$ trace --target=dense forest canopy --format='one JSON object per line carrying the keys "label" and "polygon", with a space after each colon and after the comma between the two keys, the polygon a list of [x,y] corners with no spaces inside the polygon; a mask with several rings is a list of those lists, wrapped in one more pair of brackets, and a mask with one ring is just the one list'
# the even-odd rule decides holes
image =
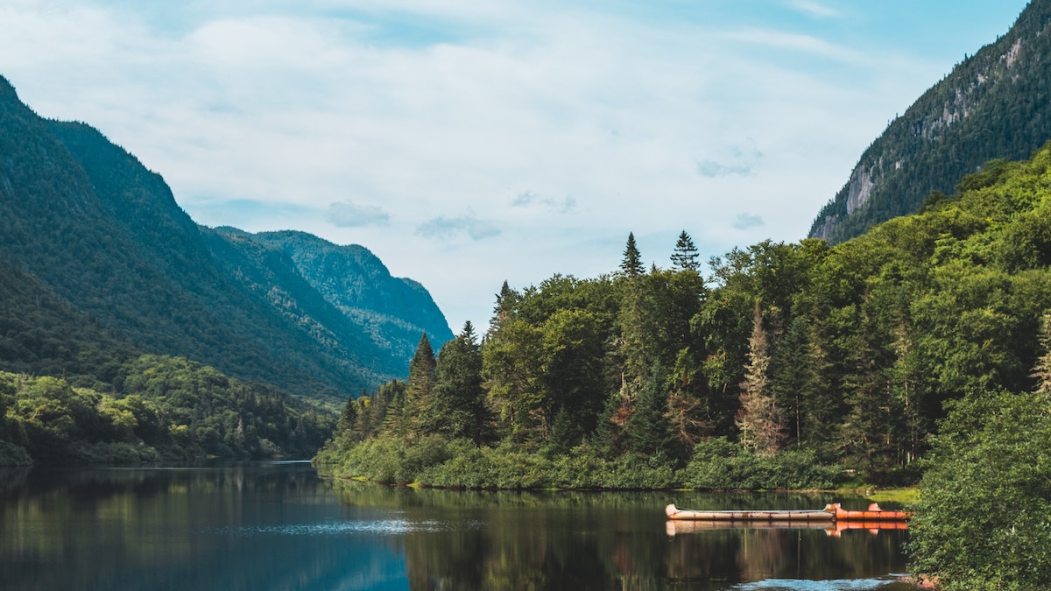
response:
{"label": "dense forest canopy", "polygon": [[335,420],[333,411],[302,400],[289,398],[271,387],[234,380],[209,367],[178,358],[145,355],[132,359],[117,368],[114,383],[103,390],[74,386],[64,379],[0,372],[0,465],[21,465],[36,461],[44,464],[186,462],[215,458],[231,459],[305,457],[314,453],[332,430]]}
{"label": "dense forest canopy", "polygon": [[[618,462],[665,471],[657,483],[689,483],[733,486],[772,465],[805,457],[833,470],[814,475],[819,485],[850,469],[874,481],[912,480],[949,403],[998,391],[1030,391],[1035,387],[1031,371],[1039,356],[1038,319],[1051,305],[1051,149],[1044,148],[1030,162],[995,162],[961,182],[957,196],[934,195],[921,214],[894,219],[851,241],[833,247],[813,238],[792,244],[765,242],[712,259],[703,274],[690,235],[680,236],[670,268],[646,267],[631,235],[618,271],[589,280],[559,275],[523,290],[501,287],[489,328],[480,339],[470,324],[434,358],[426,341],[421,342],[407,382],[393,382],[347,405],[340,433],[318,459],[341,464],[337,470],[395,481],[495,486],[499,478],[456,477],[484,469],[463,459],[468,456],[487,466],[500,464],[502,452],[530,455],[539,467],[533,477],[501,483],[552,485],[559,460],[588,457],[611,467]],[[717,473],[731,464],[741,469],[740,474]],[[422,456],[412,455],[418,445],[427,448]]]}

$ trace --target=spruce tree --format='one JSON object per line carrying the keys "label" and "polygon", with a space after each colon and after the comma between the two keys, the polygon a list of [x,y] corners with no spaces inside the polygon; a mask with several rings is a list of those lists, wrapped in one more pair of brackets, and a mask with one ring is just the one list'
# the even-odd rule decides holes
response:
{"label": "spruce tree", "polygon": [[467,320],[461,333],[443,347],[439,355],[431,403],[423,412],[423,431],[428,432],[439,432],[454,437],[466,437],[480,444],[486,437],[489,420],[481,374],[482,362],[481,352],[472,323]]}
{"label": "spruce tree", "polygon": [[684,229],[680,234],[671,257],[674,268],[681,271],[693,271],[695,272],[699,270],[699,253],[692,239]]}
{"label": "spruce tree", "polygon": [[509,317],[521,298],[520,294],[511,288],[506,280],[502,284],[500,291],[496,296],[496,303],[493,310],[493,315],[490,321],[490,333],[498,329],[501,324]]}
{"label": "spruce tree", "polygon": [[644,273],[644,268],[641,259],[641,255],[637,247],[633,233],[629,233],[622,261],[620,268],[622,272],[629,277],[638,277]]}
{"label": "spruce tree", "polygon": [[423,333],[413,358],[410,363],[405,395],[402,422],[407,435],[423,435],[420,431],[422,415],[432,403],[431,398],[435,377],[436,362],[434,356],[433,350],[426,333]]}
{"label": "spruce tree", "polygon": [[338,422],[338,429],[341,431],[348,431],[354,429],[357,423],[358,417],[358,408],[357,399],[350,397],[347,400]]}
{"label": "spruce tree", "polygon": [[753,317],[753,330],[749,342],[748,362],[746,366],[745,380],[740,384],[740,409],[736,418],[736,424],[739,430],[741,444],[759,455],[772,455],[779,451],[784,437],[783,418],[769,387],[767,373],[770,360],[768,349],[768,340],[762,321],[762,313],[758,301],[755,305]]}

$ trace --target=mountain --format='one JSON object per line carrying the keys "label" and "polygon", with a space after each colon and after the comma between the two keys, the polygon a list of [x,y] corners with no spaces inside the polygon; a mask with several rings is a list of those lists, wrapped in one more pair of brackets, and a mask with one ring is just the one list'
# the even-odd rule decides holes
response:
{"label": "mountain", "polygon": [[[281,234],[258,237],[231,229],[201,228],[181,209],[161,176],[145,168],[135,157],[86,124],[45,120],[20,102],[13,87],[0,76],[0,280],[0,368],[24,372],[85,375],[106,382],[106,360],[137,352],[180,356],[213,366],[232,377],[271,384],[294,394],[345,396],[406,373],[411,350],[424,329],[440,343],[452,336],[444,318],[425,289],[410,281],[391,277],[385,266],[362,246],[339,247],[303,234],[295,242]],[[347,258],[346,264],[311,263],[310,249],[334,253],[327,259]],[[344,286],[354,293],[338,294]],[[361,273],[351,277],[333,273]]]}
{"label": "mountain", "polygon": [[1008,33],[956,66],[951,73],[926,92],[866,149],[843,188],[819,213],[808,235],[835,243],[847,240],[892,217],[919,211],[929,193],[953,193],[956,181],[994,159],[1025,159],[1051,138],[1051,0],[1033,0],[1023,11]]}

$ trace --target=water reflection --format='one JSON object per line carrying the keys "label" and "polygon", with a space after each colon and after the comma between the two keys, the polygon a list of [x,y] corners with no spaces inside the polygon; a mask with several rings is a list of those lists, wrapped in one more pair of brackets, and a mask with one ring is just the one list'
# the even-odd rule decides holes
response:
{"label": "water reflection", "polygon": [[[846,590],[860,584],[887,586],[894,579],[880,578],[905,569],[902,548],[906,533],[898,530],[880,531],[877,537],[866,531],[743,528],[695,529],[691,535],[668,537],[667,524],[660,508],[669,502],[668,494],[522,493],[479,493],[425,490],[386,490],[379,495],[370,484],[336,483],[344,502],[352,506],[400,509],[409,520],[443,520],[451,526],[439,536],[411,531],[403,538],[410,579],[413,589],[486,588],[660,589],[668,587],[698,589],[727,589],[737,582],[776,579],[806,579]],[[717,509],[785,508],[790,509],[821,507],[829,499],[819,496],[787,495],[710,495],[677,493],[675,502],[683,506]],[[482,523],[483,527],[466,527],[470,523]]]}
{"label": "water reflection", "polygon": [[905,569],[901,548],[907,532],[844,531],[838,539],[821,530],[699,530],[669,538],[662,509],[669,501],[696,509],[818,508],[832,499],[818,496],[760,495],[532,493],[483,493],[385,488],[368,484],[320,481],[308,465],[257,465],[214,469],[22,471],[0,473],[0,589],[184,590],[399,589],[860,589],[883,588],[892,581],[885,576]]}

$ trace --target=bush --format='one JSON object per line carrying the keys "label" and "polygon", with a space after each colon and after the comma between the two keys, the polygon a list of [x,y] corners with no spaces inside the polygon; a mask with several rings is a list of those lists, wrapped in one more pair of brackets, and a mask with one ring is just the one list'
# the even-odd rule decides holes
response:
{"label": "bush", "polygon": [[945,591],[997,590],[1030,591],[1051,589],[1051,445],[1051,394],[998,394],[969,399],[955,405],[942,426],[942,434],[935,438],[915,519],[910,526],[914,533],[910,547],[917,570],[937,578]]}
{"label": "bush", "polygon": [[21,446],[5,441],[0,441],[0,467],[30,466],[34,463],[28,452]]}
{"label": "bush", "polygon": [[798,449],[785,451],[770,457],[756,455],[722,437],[705,440],[694,447],[693,457],[681,473],[681,479],[688,487],[714,489],[825,489],[832,488],[845,480],[845,475],[838,467],[820,464],[814,451]]}

